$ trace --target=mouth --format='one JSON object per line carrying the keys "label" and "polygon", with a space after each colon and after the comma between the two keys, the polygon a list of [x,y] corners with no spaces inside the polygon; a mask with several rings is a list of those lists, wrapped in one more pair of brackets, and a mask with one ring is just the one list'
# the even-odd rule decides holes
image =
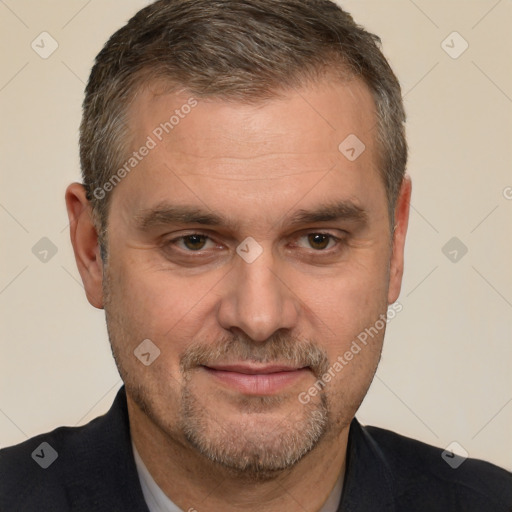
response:
{"label": "mouth", "polygon": [[216,365],[199,367],[217,382],[224,386],[234,389],[246,395],[263,396],[276,394],[292,386],[308,375],[312,375],[309,367],[297,367],[282,365],[230,364],[225,365]]}

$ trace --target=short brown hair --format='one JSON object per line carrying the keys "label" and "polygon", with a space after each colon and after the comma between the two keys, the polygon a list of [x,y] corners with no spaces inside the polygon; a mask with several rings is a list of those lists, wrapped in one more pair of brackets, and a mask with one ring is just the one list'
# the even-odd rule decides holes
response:
{"label": "short brown hair", "polygon": [[164,79],[170,86],[187,90],[197,98],[213,97],[251,102],[261,101],[274,97],[279,93],[329,75],[360,77],[373,93],[377,114],[377,134],[381,171],[386,188],[391,219],[398,192],[405,172],[407,153],[404,127],[405,117],[399,82],[379,48],[380,39],[356,24],[351,16],[330,0],[159,0],[141,10],[110,38],[97,57],[86,88],[80,132],[80,156],[84,185],[100,230],[100,240],[106,233],[109,199],[104,193],[99,199],[94,192],[106,183],[124,159],[130,142],[126,119],[128,106],[139,88],[155,79]]}

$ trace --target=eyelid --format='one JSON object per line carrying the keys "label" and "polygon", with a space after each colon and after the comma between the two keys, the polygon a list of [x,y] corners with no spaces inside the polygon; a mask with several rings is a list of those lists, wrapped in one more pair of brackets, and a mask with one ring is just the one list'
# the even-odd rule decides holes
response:
{"label": "eyelid", "polygon": [[317,235],[315,234],[323,235],[329,237],[330,241],[334,242],[334,245],[325,249],[320,250],[309,247],[309,250],[320,253],[321,252],[327,252],[335,248],[339,243],[342,239],[331,233],[325,231],[319,230],[311,230],[313,231],[308,231],[297,236],[295,240],[299,240],[307,237],[311,235]]}
{"label": "eyelid", "polygon": [[[199,236],[203,236],[210,242],[218,246],[222,246],[225,244],[217,241],[209,230],[192,229],[185,232],[181,231],[173,236],[167,237],[163,237],[162,246],[173,245],[177,245],[178,242],[189,236],[197,235]],[[330,232],[329,228],[321,228],[317,229],[306,229],[302,230],[298,233],[294,234],[291,238],[293,242],[313,234],[319,234],[328,236],[331,240],[335,242],[335,245],[339,245],[348,234],[347,232],[338,229],[336,230],[342,233],[341,235],[336,235]],[[191,252],[195,252],[199,253],[208,249],[202,249],[194,251],[183,249],[184,251]],[[329,249],[324,249],[323,251],[327,253]],[[318,250],[314,252],[322,252]]]}
{"label": "eyelid", "polygon": [[213,247],[203,248],[195,251],[178,246],[180,241],[183,241],[185,238],[196,235],[197,236],[202,236],[207,239],[206,243],[210,242],[217,246],[222,245],[206,232],[198,230],[191,230],[184,233],[182,232],[178,235],[175,234],[174,236],[168,238],[163,236],[162,245],[163,247],[170,246],[177,246],[181,251],[193,253],[193,252],[200,253],[207,250]]}
{"label": "eyelid", "polygon": [[326,235],[331,237],[335,239],[342,239],[349,234],[347,231],[337,228],[329,228],[315,228],[311,229],[311,228],[304,229],[292,235],[292,238],[299,238],[305,236],[316,234]]}

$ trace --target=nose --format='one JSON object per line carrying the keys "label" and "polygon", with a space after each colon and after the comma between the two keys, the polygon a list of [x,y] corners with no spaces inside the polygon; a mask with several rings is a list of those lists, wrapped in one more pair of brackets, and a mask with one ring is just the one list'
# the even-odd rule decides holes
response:
{"label": "nose", "polygon": [[293,293],[277,265],[275,265],[270,250],[264,252],[257,260],[249,264],[240,257],[235,263],[235,268],[230,272],[218,311],[218,321],[223,328],[232,332],[239,330],[256,342],[263,342],[278,331],[283,329],[288,330],[296,326],[300,312],[300,304],[298,299]]}

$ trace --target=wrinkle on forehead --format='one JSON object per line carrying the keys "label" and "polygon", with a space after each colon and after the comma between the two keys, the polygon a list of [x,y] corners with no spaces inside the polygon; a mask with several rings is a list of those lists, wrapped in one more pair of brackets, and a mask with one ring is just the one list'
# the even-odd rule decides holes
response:
{"label": "wrinkle on forehead", "polygon": [[[164,147],[169,150],[183,150],[186,145],[186,151],[200,157],[221,156],[236,157],[243,153],[264,154],[275,150],[286,151],[293,143],[290,133],[297,143],[291,152],[299,154],[305,151],[303,141],[313,137],[320,131],[323,139],[332,135],[335,143],[349,128],[349,133],[367,133],[376,122],[376,112],[373,97],[366,84],[359,80],[352,80],[346,83],[329,81],[313,84],[304,89],[291,89],[278,97],[265,100],[258,104],[253,104],[209,98],[203,99],[185,91],[154,95],[150,87],[141,92],[130,107],[130,117],[131,131],[136,135],[136,139],[144,140],[160,122],[164,122],[193,96],[198,103],[164,139]],[[189,136],[193,131],[198,137]],[[230,153],[225,152],[229,146]]]}
{"label": "wrinkle on forehead", "polygon": [[[316,196],[335,199],[366,197],[375,199],[377,192],[369,194],[378,172],[374,138],[372,130],[375,120],[374,100],[364,83],[354,80],[347,84],[321,83],[309,89],[290,91],[288,96],[275,98],[256,105],[210,99],[195,98],[197,106],[190,110],[123,182],[118,185],[116,195],[124,188],[125,181],[133,183],[129,188],[130,203],[140,208],[166,199],[193,200],[218,207],[246,207],[250,200],[260,209],[275,211],[276,205],[285,210]],[[178,93],[156,95],[142,92],[133,104],[131,121],[138,140],[143,142],[158,124],[168,118],[192,97],[185,91]],[[364,139],[365,151],[354,161],[349,161],[338,149],[340,144],[351,133]],[[372,137],[364,137],[370,130]]]}

